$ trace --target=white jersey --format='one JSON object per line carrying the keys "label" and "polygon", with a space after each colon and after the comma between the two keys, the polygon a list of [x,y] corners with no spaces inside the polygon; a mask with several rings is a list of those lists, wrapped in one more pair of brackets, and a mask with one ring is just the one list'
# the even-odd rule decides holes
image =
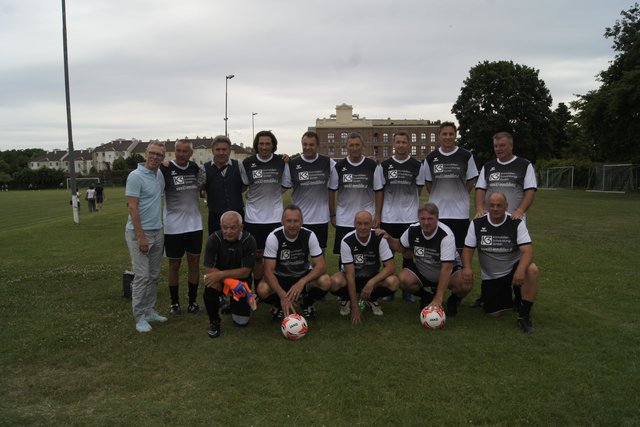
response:
{"label": "white jersey", "polygon": [[285,167],[285,164],[280,155],[272,154],[269,159],[265,160],[260,159],[257,155],[252,156],[243,160],[244,169],[241,170],[243,183],[248,186],[246,199],[245,222],[253,224],[262,224],[279,223],[283,212],[282,193],[282,179]]}
{"label": "white jersey", "polygon": [[394,156],[382,162],[380,166],[383,172],[384,194],[384,198],[382,212],[382,222],[396,224],[411,224],[418,220],[419,195],[418,190],[423,185],[424,181],[423,169],[420,162],[412,157],[402,160],[398,160]]}
{"label": "white jersey", "polygon": [[343,159],[336,163],[335,169],[337,174],[333,176],[330,186],[332,190],[337,191],[338,199],[336,207],[336,225],[344,227],[353,227],[354,218],[356,213],[363,210],[370,212],[372,216],[375,216],[375,197],[374,193],[383,189],[383,183],[382,170],[374,160],[364,157],[361,161],[356,164],[352,163],[348,158]]}
{"label": "white jersey", "polygon": [[329,184],[331,180],[331,176],[336,175],[333,180],[337,180],[337,175],[335,169],[335,161],[327,156],[318,155],[312,160],[308,160],[301,156],[291,159],[285,168],[284,172],[282,186],[288,188],[292,188],[292,203],[300,207],[303,214],[304,224],[327,224],[329,220],[328,191]]}
{"label": "white jersey", "polygon": [[203,230],[199,198],[199,189],[206,179],[204,171],[195,163],[190,161],[185,167],[177,165],[173,159],[167,167],[160,166],[159,180],[164,192],[165,201],[163,211],[164,233],[173,235]]}
{"label": "white jersey", "polygon": [[470,199],[467,187],[467,182],[474,179],[479,175],[472,153],[460,147],[456,147],[452,152],[444,153],[439,149],[430,153],[425,160],[425,181],[433,183],[428,200],[439,207],[439,219],[469,219]]}

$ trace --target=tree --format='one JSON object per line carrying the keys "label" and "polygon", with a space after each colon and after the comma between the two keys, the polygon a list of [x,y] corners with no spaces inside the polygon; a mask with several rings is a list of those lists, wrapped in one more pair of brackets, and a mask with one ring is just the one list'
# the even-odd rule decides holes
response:
{"label": "tree", "polygon": [[144,163],[145,159],[142,155],[138,153],[133,153],[130,157],[126,158],[126,163],[127,169],[131,170],[135,170],[137,167],[138,163]]}
{"label": "tree", "polygon": [[127,164],[124,158],[122,157],[117,157],[113,162],[112,167],[114,171],[119,170],[126,170],[127,168]]}
{"label": "tree", "polygon": [[471,68],[468,77],[464,82],[459,96],[452,109],[459,123],[459,132],[462,146],[473,150],[477,160],[481,164],[494,156],[492,146],[492,136],[499,131],[507,131],[513,134],[515,142],[515,154],[525,157],[533,162],[538,158],[547,158],[551,156],[551,143],[550,139],[552,98],[544,82],[538,76],[539,71],[524,65],[515,64],[511,61],[503,61],[491,62],[485,61]]}
{"label": "tree", "polygon": [[563,103],[559,103],[556,109],[553,111],[551,119],[551,130],[552,156],[555,158],[560,158],[564,157],[569,146],[571,132],[570,128],[573,126],[572,119],[572,115],[567,105]]}
{"label": "tree", "polygon": [[581,137],[592,152],[594,161],[611,161],[640,162],[640,8],[637,2],[629,10],[621,12],[622,18],[612,26],[605,29],[604,37],[613,39],[613,50],[617,52],[608,69],[599,72],[598,79],[603,84],[597,89],[580,96],[570,105],[578,111],[576,119],[581,129]]}

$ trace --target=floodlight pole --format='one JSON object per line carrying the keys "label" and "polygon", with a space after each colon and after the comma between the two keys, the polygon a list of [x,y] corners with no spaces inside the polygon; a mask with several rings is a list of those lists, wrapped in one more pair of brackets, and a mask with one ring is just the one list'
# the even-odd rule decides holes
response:
{"label": "floodlight pole", "polygon": [[252,144],[255,137],[255,131],[254,120],[255,116],[259,113],[255,112],[252,112]]}
{"label": "floodlight pole", "polygon": [[69,81],[68,60],[67,32],[66,25],[66,5],[65,0],[62,0],[62,13],[63,35],[63,52],[64,72],[65,86],[66,106],[67,124],[69,171],[71,183],[71,193],[73,220],[75,224],[79,224],[79,214],[78,203],[79,203],[76,186],[74,148],[73,144],[70,99]]}
{"label": "floodlight pole", "polygon": [[226,75],[225,86],[225,115],[224,119],[225,123],[225,136],[229,137],[228,136],[227,124],[228,118],[227,114],[228,96],[228,81],[233,78],[236,77],[232,74],[228,75]]}

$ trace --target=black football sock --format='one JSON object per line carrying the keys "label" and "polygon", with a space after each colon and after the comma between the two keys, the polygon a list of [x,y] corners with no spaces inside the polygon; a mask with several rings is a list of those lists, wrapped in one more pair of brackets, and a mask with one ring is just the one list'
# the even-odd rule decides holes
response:
{"label": "black football sock", "polygon": [[221,293],[217,289],[206,287],[203,293],[203,297],[210,322],[212,323],[215,321],[220,322],[219,310],[220,304],[220,297]]}
{"label": "black football sock", "polygon": [[534,303],[526,300],[522,300],[522,304],[519,309],[519,317],[522,318],[529,318],[531,309]]}
{"label": "black football sock", "polygon": [[196,302],[197,298],[197,293],[199,285],[198,283],[190,283],[190,281],[188,285],[189,289],[188,291],[189,303],[190,305]]}
{"label": "black football sock", "polygon": [[179,304],[179,284],[174,284],[176,285],[169,285],[170,296],[172,305],[177,304]]}

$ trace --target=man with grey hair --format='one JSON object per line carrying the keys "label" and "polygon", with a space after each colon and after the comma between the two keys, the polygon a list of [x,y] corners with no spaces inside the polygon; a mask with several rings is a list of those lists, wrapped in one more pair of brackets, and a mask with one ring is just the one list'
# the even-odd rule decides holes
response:
{"label": "man with grey hair", "polygon": [[[227,211],[221,215],[220,224],[220,229],[209,236],[206,246],[204,259],[205,273],[204,277],[205,281],[204,299],[210,323],[210,328],[208,332],[209,337],[216,338],[220,336],[220,297],[224,288],[224,280],[229,278],[251,283],[251,273],[256,261],[256,242],[252,235],[243,229],[242,216],[236,211]],[[235,325],[241,327],[245,326],[249,323],[250,308],[246,296],[238,300],[230,299],[232,318]]]}
{"label": "man with grey hair", "polygon": [[[533,203],[535,194],[537,190],[537,183],[534,168],[527,159],[513,155],[513,136],[507,132],[498,132],[493,137],[493,145],[496,158],[486,163],[481,169],[476,186],[476,193],[475,197],[476,213],[475,218],[480,218],[488,212],[488,203],[490,195],[495,192],[502,192],[507,200],[507,210],[513,219],[522,219],[526,221],[526,212]],[[522,300],[520,287],[513,287],[516,309],[520,305]],[[482,306],[482,295],[472,306],[477,307]]]}
{"label": "man with grey hair", "polygon": [[448,316],[456,316],[459,302],[471,290],[471,285],[467,285],[463,282],[461,273],[462,265],[455,243],[455,236],[449,227],[439,221],[439,209],[434,203],[425,203],[418,211],[419,222],[410,226],[398,240],[393,238],[384,231],[383,236],[389,240],[389,245],[393,250],[413,254],[415,264],[401,270],[398,275],[400,282],[400,288],[404,289],[421,298],[420,309],[429,306],[441,306],[446,290],[451,289],[451,296],[447,299],[446,311]]}
{"label": "man with grey hair", "polygon": [[223,135],[218,135],[213,140],[212,149],[213,159],[205,163],[203,167],[206,173],[206,180],[203,190],[207,203],[208,211],[208,231],[209,235],[220,229],[220,218],[223,213],[229,210],[237,211],[244,218],[244,205],[242,194],[245,189],[242,179],[244,171],[242,162],[230,158],[231,150],[231,140]]}
{"label": "man with grey hair", "polygon": [[167,318],[159,314],[155,309],[157,294],[157,282],[160,274],[163,250],[162,211],[162,189],[158,171],[159,167],[165,156],[165,146],[160,142],[150,142],[145,151],[146,161],[138,164],[137,169],[131,172],[127,177],[125,193],[127,200],[128,217],[125,233],[125,237],[129,250],[134,278],[131,284],[132,292],[132,305],[133,315],[136,322],[136,330],[140,332],[149,332],[152,328],[148,321],[166,322]]}
{"label": "man with grey hair", "polygon": [[199,190],[206,178],[205,173],[196,163],[190,160],[193,154],[193,147],[191,142],[187,140],[178,140],[175,144],[175,159],[161,165],[159,170],[163,188],[165,201],[163,213],[164,225],[164,239],[165,255],[169,260],[168,281],[171,301],[170,314],[175,315],[181,314],[179,299],[179,276],[182,258],[186,254],[188,269],[188,313],[198,314],[200,309],[196,301],[200,275],[199,265],[203,236],[203,225],[200,211]]}

